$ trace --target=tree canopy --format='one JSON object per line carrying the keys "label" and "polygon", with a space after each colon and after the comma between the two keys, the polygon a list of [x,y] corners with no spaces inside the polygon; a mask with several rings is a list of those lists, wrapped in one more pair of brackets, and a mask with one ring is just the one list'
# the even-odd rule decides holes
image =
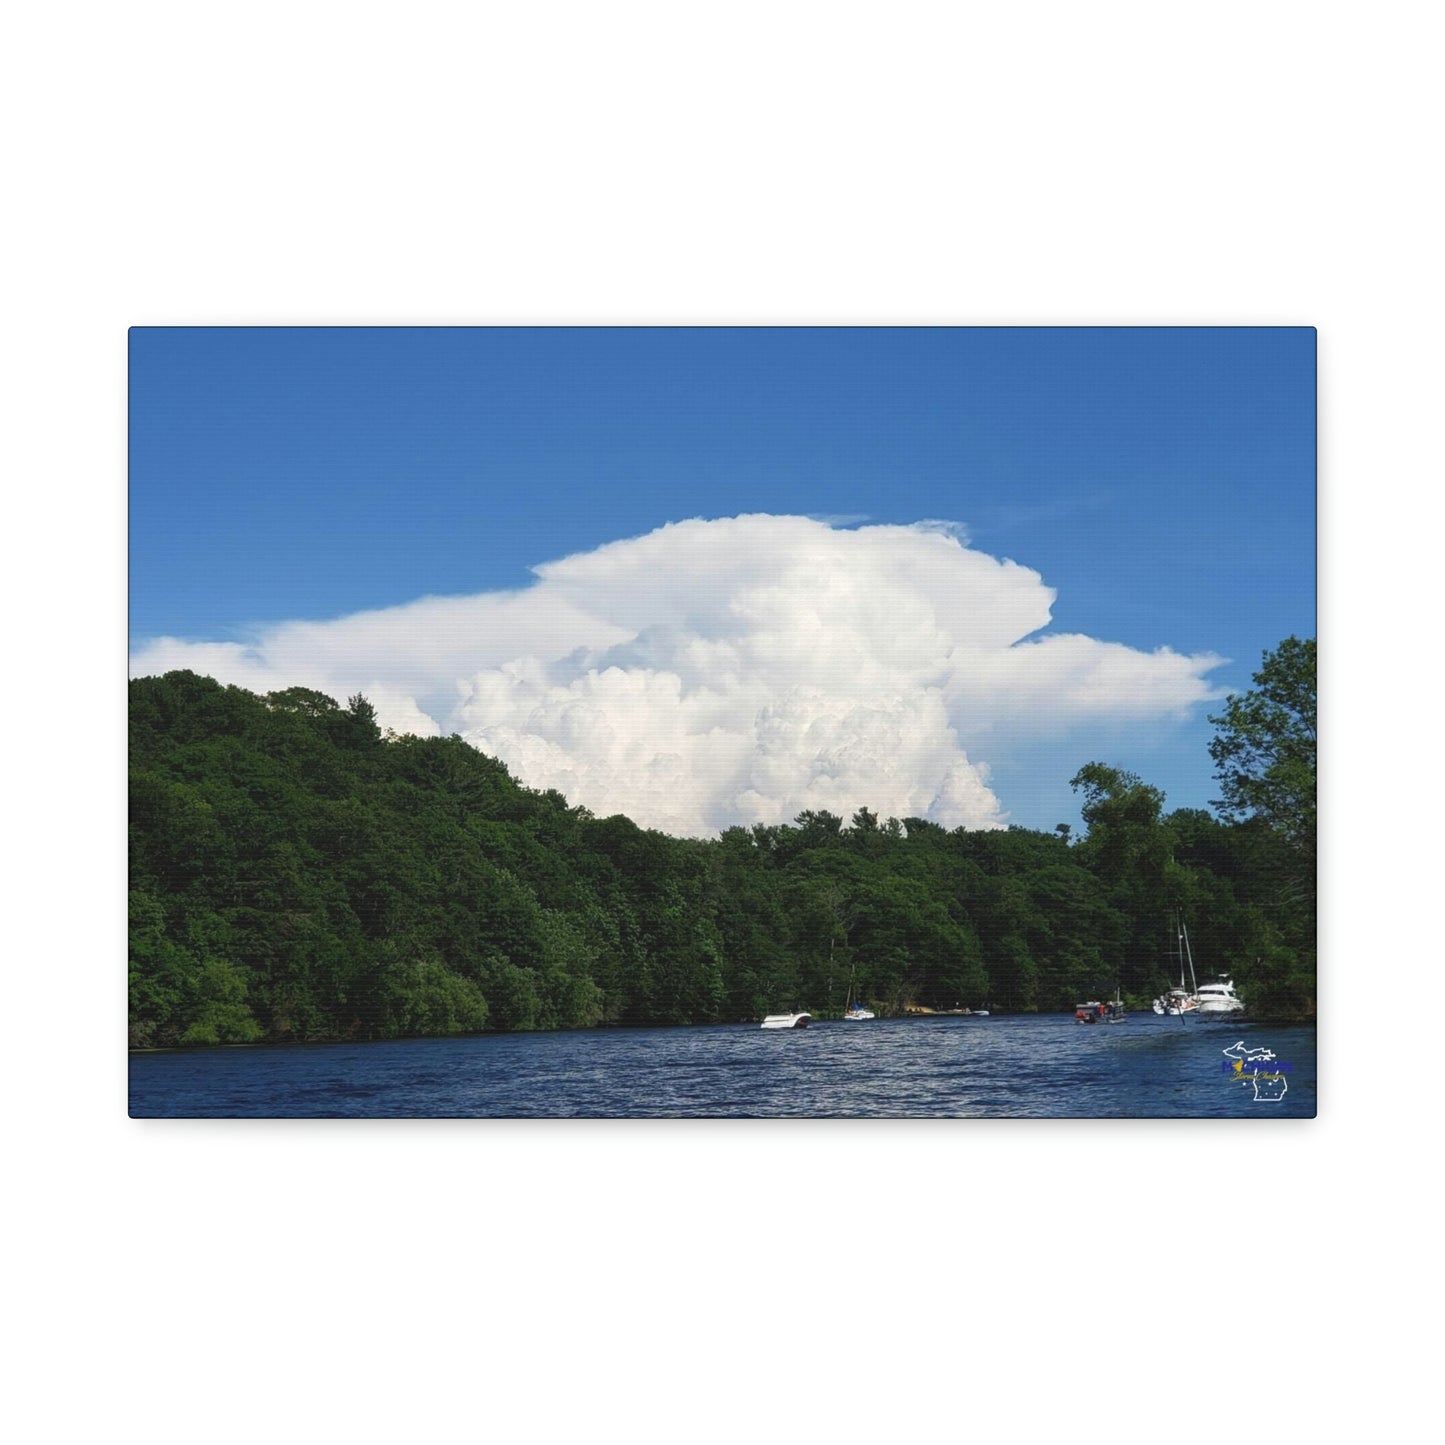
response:
{"label": "tree canopy", "polygon": [[1253,675],[1254,689],[1231,697],[1222,714],[1209,720],[1220,729],[1209,747],[1223,795],[1215,804],[1226,818],[1236,820],[1257,817],[1314,859],[1316,832],[1316,713],[1317,697],[1315,640],[1290,637],[1264,656],[1262,668]]}
{"label": "tree canopy", "polygon": [[1282,898],[1277,884],[1298,856],[1287,833],[1252,816],[1230,824],[1195,809],[1166,814],[1163,794],[1127,771],[1096,761],[1077,773],[1087,833],[948,830],[926,820],[805,812],[791,824],[728,829],[718,840],[676,839],[520,785],[504,766],[458,739],[382,736],[370,703],[293,688],[261,697],[189,672],[135,680],[130,687],[130,1038],[135,1047],[749,1020],[798,1002],[822,1016],[841,1013],[850,987],[883,1015],[913,1007],[1064,1011],[1117,985],[1142,1005],[1169,980],[1169,909],[1185,907],[1199,958],[1234,972],[1247,999],[1289,1011],[1313,1006],[1313,900]]}

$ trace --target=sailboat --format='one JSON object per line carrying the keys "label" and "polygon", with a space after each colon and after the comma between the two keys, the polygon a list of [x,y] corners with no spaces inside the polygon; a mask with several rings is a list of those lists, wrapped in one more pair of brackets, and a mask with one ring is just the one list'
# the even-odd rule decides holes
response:
{"label": "sailboat", "polygon": [[877,1016],[862,1005],[861,1000],[854,997],[854,985],[856,978],[856,964],[855,962],[849,985],[847,1006],[843,1016],[844,1020],[857,1021],[872,1020]]}
{"label": "sailboat", "polygon": [[[1198,1009],[1197,990],[1187,930],[1177,912],[1175,916],[1177,950],[1180,964],[1180,985],[1154,1000],[1152,1007],[1156,1015],[1186,1016]],[[1188,968],[1191,986],[1188,990],[1184,986],[1186,962]]]}

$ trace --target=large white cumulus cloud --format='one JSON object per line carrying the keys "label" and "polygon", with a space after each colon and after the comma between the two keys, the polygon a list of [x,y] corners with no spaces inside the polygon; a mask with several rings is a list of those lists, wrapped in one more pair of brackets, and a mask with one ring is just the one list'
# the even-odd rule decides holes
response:
{"label": "large white cumulus cloud", "polygon": [[387,727],[423,734],[458,732],[534,787],[553,787],[599,814],[626,813],[642,825],[682,834],[705,834],[735,823],[788,821],[804,808],[928,817],[947,826],[998,827],[1006,818],[976,751],[1012,731],[1177,716],[1215,695],[1203,677],[1221,659],[1133,649],[1072,634],[1029,638],[1048,623],[1054,595],[1036,572],[968,548],[956,528],[939,523],[842,529],[809,518],[756,515],[682,523],[535,568],[538,582],[523,592],[437,599],[331,621],[286,623],[248,645],[155,639],[133,654],[133,676],[187,667],[261,692],[299,683],[339,696],[364,691]]}

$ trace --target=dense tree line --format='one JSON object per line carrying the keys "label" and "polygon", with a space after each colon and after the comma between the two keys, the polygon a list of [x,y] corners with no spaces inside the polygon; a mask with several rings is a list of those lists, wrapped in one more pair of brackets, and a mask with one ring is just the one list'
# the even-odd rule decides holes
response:
{"label": "dense tree line", "polygon": [[[1064,1011],[1117,985],[1140,1006],[1169,981],[1175,907],[1187,916],[1197,964],[1232,972],[1253,1014],[1299,1015],[1314,1008],[1313,753],[1306,790],[1297,751],[1285,757],[1286,780],[1260,803],[1244,785],[1271,765],[1243,743],[1219,765],[1239,769],[1224,822],[1199,809],[1164,813],[1162,794],[1129,773],[1092,762],[1076,775],[1087,833],[946,830],[923,819],[803,812],[791,826],[732,828],[713,841],[677,839],[571,805],[558,792],[529,790],[461,739],[383,736],[370,703],[295,688],[261,697],[190,672],[131,682],[130,1035],[133,1047],[745,1020],[797,1003],[822,1016],[842,1011],[850,984],[882,1013],[914,1006]],[[1308,792],[1309,824],[1269,813]],[[1223,717],[1221,739],[1268,720]]]}

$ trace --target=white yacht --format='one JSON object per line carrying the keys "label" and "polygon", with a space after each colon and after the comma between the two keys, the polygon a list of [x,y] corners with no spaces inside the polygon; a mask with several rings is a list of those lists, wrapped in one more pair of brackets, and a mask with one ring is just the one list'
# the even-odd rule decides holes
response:
{"label": "white yacht", "polygon": [[1232,980],[1222,978],[1198,987],[1194,1000],[1198,1014],[1204,1015],[1226,1015],[1242,1011],[1245,1005],[1235,992]]}

